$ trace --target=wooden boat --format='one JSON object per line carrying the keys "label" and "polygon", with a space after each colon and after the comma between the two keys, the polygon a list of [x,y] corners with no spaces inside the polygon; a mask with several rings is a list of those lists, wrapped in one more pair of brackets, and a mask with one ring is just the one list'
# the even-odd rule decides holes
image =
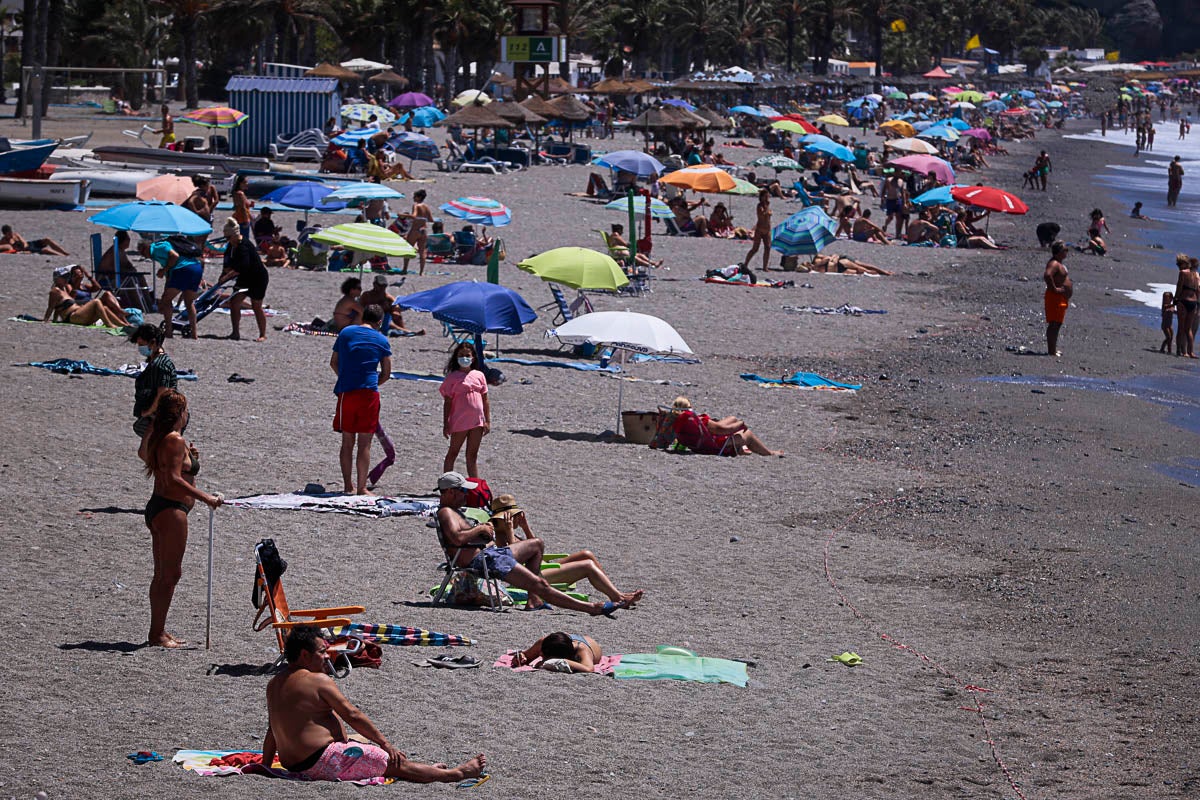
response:
{"label": "wooden boat", "polygon": [[79,206],[85,204],[90,194],[90,182],[82,179],[66,180],[41,180],[0,177],[0,205],[41,206]]}
{"label": "wooden boat", "polygon": [[151,167],[163,172],[199,172],[231,175],[241,170],[252,170],[265,171],[269,169],[269,162],[266,158],[245,156],[233,156],[199,152],[184,152],[155,148],[131,146],[99,146],[92,149],[92,156],[100,161]]}
{"label": "wooden boat", "polygon": [[30,142],[15,144],[0,136],[0,175],[33,171],[42,166],[53,151],[57,148],[58,144],[56,140],[34,140]]}

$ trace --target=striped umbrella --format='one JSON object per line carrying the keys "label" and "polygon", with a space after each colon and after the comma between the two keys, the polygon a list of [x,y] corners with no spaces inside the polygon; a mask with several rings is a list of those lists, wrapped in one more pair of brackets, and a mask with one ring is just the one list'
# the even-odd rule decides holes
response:
{"label": "striped umbrella", "polygon": [[774,169],[777,173],[784,170],[793,170],[802,171],[803,167],[793,159],[777,154],[772,154],[760,157],[750,162],[748,166],[761,167],[768,167]]}
{"label": "striped umbrella", "polygon": [[803,209],[785,220],[772,231],[772,248],[785,255],[815,255],[835,239],[836,221],[830,217],[820,207],[812,206]]}
{"label": "striped umbrella", "polygon": [[713,165],[698,165],[674,171],[660,178],[660,183],[667,183],[678,187],[701,192],[726,192],[736,187],[735,179],[727,172]]}
{"label": "striped umbrella", "polygon": [[350,120],[364,122],[369,121],[372,116],[376,117],[376,121],[384,125],[392,123],[396,118],[396,114],[385,108],[371,104],[357,103],[342,106],[339,111],[341,117]]}
{"label": "striped umbrella", "polygon": [[459,198],[441,205],[440,210],[453,216],[467,221],[473,224],[478,224],[499,227],[507,225],[511,222],[511,212],[507,207],[495,200],[489,198],[472,196]]}
{"label": "striped umbrella", "polygon": [[405,257],[415,257],[417,253],[413,246],[394,232],[370,223],[346,223],[327,228],[311,236],[312,240],[326,244],[340,245],[359,254]]}
{"label": "striped umbrella", "polygon": [[[664,202],[656,198],[651,200],[650,208],[651,215],[656,218],[670,218],[675,215]],[[623,196],[611,201],[603,207],[608,210],[620,211],[629,214],[629,200],[627,196]],[[634,197],[634,212],[639,214],[644,212],[645,208],[643,197]]]}
{"label": "striped umbrella", "polygon": [[211,107],[209,108],[197,109],[180,116],[178,120],[213,128],[235,128],[247,119],[248,115],[238,110],[227,107]]}
{"label": "striped umbrella", "polygon": [[328,200],[348,202],[355,201],[381,199],[398,199],[405,198],[404,194],[382,184],[360,182],[342,186],[331,192],[328,196]]}
{"label": "striped umbrella", "polygon": [[347,635],[354,635],[374,643],[401,646],[471,646],[476,642],[468,637],[441,633],[419,628],[388,624],[352,623],[348,625],[335,627],[330,630],[334,636]]}
{"label": "striped umbrella", "polygon": [[341,133],[334,137],[331,141],[334,144],[344,147],[356,147],[359,142],[370,138],[380,133],[380,130],[376,127],[369,127],[353,130],[348,130]]}

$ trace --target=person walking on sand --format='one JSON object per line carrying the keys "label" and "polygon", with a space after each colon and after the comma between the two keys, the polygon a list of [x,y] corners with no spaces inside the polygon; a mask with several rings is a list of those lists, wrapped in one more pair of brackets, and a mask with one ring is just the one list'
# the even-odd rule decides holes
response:
{"label": "person walking on sand", "polygon": [[169,106],[164,103],[160,107],[161,115],[161,125],[160,129],[153,130],[152,133],[161,135],[160,142],[157,149],[167,149],[170,145],[175,143],[176,139],[174,127],[174,121],[170,113]]}
{"label": "person walking on sand", "polygon": [[339,331],[329,365],[338,377],[334,389],[337,399],[333,429],[342,435],[339,457],[345,494],[370,494],[367,488],[370,465],[371,442],[379,425],[380,402],[378,388],[391,377],[391,351],[388,339],[377,330],[383,315],[378,306],[368,306],[363,311],[361,324],[350,325]]}
{"label": "person walking on sand", "polygon": [[1183,183],[1184,170],[1181,164],[1181,157],[1176,155],[1168,168],[1168,182],[1167,203],[1168,207],[1172,207],[1176,206],[1179,195],[1180,195]]}
{"label": "person walking on sand", "polygon": [[751,235],[752,245],[741,265],[743,271],[747,270],[750,260],[761,246],[763,250],[763,264],[762,268],[764,272],[769,270],[769,262],[771,250],[771,229],[772,211],[770,205],[770,193],[766,188],[759,191],[759,199],[756,208],[756,223]]}
{"label": "person walking on sand", "polygon": [[1048,176],[1052,169],[1052,163],[1047,151],[1042,150],[1035,161],[1034,171],[1040,183],[1041,190],[1046,192],[1047,188]]}
{"label": "person walking on sand", "polygon": [[1047,354],[1053,356],[1062,356],[1057,347],[1059,335],[1073,291],[1073,285],[1063,261],[1069,249],[1063,241],[1057,239],[1051,246],[1052,257],[1047,263],[1044,273],[1044,280],[1046,287],[1044,295],[1044,307],[1047,324]]}
{"label": "person walking on sand", "polygon": [[235,290],[228,303],[231,321],[231,340],[240,340],[241,307],[245,299],[249,297],[258,329],[258,343],[266,340],[267,322],[263,304],[269,281],[269,275],[256,248],[247,237],[242,236],[239,225],[233,218],[229,218],[222,229],[227,242],[224,270],[217,283],[221,283],[236,277]]}
{"label": "person walking on sand", "polygon": [[[347,700],[326,670],[329,646],[317,628],[308,624],[293,628],[283,646],[288,667],[269,681],[266,692],[269,725],[262,744],[262,764],[270,769],[277,755],[284,769],[307,780],[328,781],[354,781],[375,778],[393,778],[416,783],[455,782],[480,777],[486,765],[486,757],[481,753],[454,768],[441,764],[430,765],[413,761],[391,744],[365,713]],[[343,720],[372,744],[348,741],[343,728]]]}
{"label": "person walking on sand", "polygon": [[1193,267],[1192,260],[1182,253],[1176,256],[1178,275],[1174,296],[1178,318],[1178,331],[1176,337],[1176,356],[1198,357],[1194,354],[1195,336],[1195,322],[1200,311],[1200,275]]}
{"label": "person walking on sand", "polygon": [[462,446],[466,443],[466,465],[468,477],[478,478],[478,453],[482,437],[490,432],[491,424],[487,382],[473,345],[465,342],[455,346],[445,370],[445,377],[439,390],[444,399],[443,408],[443,435],[450,441],[443,466],[444,473],[452,471]]}
{"label": "person walking on sand", "polygon": [[1161,329],[1164,335],[1164,339],[1160,347],[1160,353],[1169,353],[1175,337],[1174,328],[1174,320],[1177,309],[1173,292],[1164,292],[1162,299],[1161,314],[1162,312]]}

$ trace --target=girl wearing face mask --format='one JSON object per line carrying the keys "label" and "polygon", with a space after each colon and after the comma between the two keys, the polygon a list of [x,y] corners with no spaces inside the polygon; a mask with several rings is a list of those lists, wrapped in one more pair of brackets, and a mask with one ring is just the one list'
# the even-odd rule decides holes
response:
{"label": "girl wearing face mask", "polygon": [[151,426],[160,397],[168,390],[176,389],[178,381],[176,368],[172,360],[163,349],[163,336],[161,327],[151,324],[142,324],[129,336],[129,341],[137,345],[141,356],[145,359],[145,368],[135,379],[134,432],[143,439]]}
{"label": "girl wearing face mask", "polygon": [[449,440],[448,451],[444,461],[443,472],[453,471],[462,443],[466,442],[466,465],[468,477],[479,477],[477,459],[481,438],[491,430],[490,406],[487,394],[487,382],[471,343],[461,343],[454,348],[445,370],[446,375],[439,390],[444,399],[443,410],[443,436]]}

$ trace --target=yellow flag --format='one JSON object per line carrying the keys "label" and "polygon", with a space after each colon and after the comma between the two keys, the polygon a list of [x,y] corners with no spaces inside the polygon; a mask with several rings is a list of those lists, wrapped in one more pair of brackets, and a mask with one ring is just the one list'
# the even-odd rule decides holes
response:
{"label": "yellow flag", "polygon": [[979,35],[974,35],[967,41],[965,49],[970,50],[975,49],[983,47],[982,46]]}
{"label": "yellow flag", "polygon": [[1110,62],[1120,62],[1120,51],[1112,51],[1105,54],[1105,59]]}
{"label": "yellow flag", "polygon": [[896,19],[891,23],[890,28],[891,32],[904,32],[907,30],[907,26],[903,19]]}

